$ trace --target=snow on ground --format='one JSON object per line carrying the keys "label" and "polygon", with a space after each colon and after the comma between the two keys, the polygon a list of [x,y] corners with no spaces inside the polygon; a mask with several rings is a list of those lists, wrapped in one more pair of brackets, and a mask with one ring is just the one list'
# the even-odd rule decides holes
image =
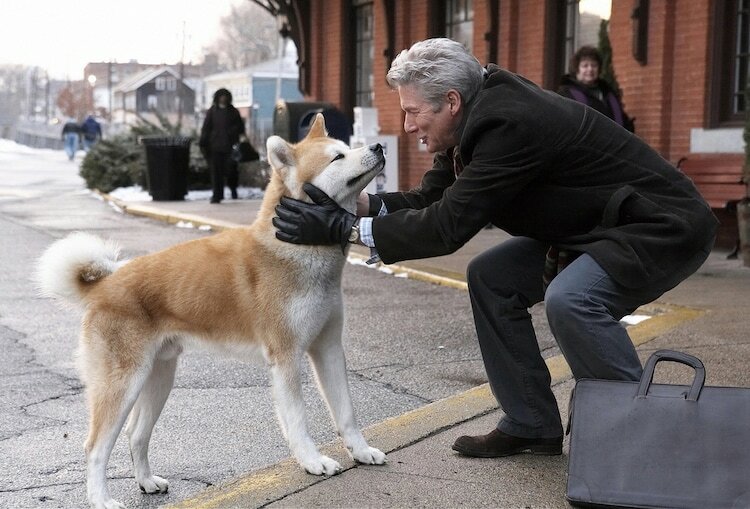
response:
{"label": "snow on ground", "polygon": [[[63,150],[35,148],[19,144],[11,140],[0,138],[0,161],[6,162],[24,158],[31,155],[47,159],[60,160],[68,160]],[[78,153],[84,154],[83,150]]]}
{"label": "snow on ground", "polygon": [[[153,200],[147,191],[136,185],[130,187],[118,188],[109,193],[111,197],[127,202],[148,202]],[[261,199],[264,191],[259,188],[254,188],[238,187],[238,199]],[[189,191],[185,198],[186,201],[206,201],[210,199],[212,194],[212,190],[199,190],[195,191]],[[230,190],[225,187],[225,196],[230,196]]]}

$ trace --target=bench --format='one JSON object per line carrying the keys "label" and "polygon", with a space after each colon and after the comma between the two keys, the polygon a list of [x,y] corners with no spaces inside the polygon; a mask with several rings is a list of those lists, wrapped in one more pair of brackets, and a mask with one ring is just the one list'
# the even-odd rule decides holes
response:
{"label": "bench", "polygon": [[742,170],[744,162],[744,154],[728,154],[706,155],[701,154],[682,158],[677,164],[678,168],[691,178],[698,190],[711,207],[717,209],[725,209],[734,207],[736,203],[747,196],[747,187],[742,181]]}
{"label": "bench", "polygon": [[737,258],[739,252],[740,244],[736,211],[737,203],[747,196],[747,186],[742,181],[742,171],[745,158],[744,154],[693,154],[680,160],[677,165],[694,183],[696,187],[721,221],[717,235],[717,244],[734,250],[726,257],[730,259]]}

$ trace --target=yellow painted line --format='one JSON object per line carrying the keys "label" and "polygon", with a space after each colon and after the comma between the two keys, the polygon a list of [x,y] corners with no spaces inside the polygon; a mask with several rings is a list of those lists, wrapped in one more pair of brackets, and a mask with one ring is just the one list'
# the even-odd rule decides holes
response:
{"label": "yellow painted line", "polygon": [[[468,286],[466,282],[460,280],[423,271],[399,265],[391,265],[381,264],[381,266],[390,270],[395,274],[406,274],[407,278],[449,287],[461,290],[468,291]],[[356,252],[350,251],[347,257],[352,258],[357,260],[366,261],[369,257]]]}
{"label": "yellow painted line", "polygon": [[[398,450],[425,438],[496,409],[497,403],[487,383],[383,421],[366,428],[363,432],[369,443],[387,453]],[[294,460],[288,459],[226,483],[209,488],[190,498],[167,507],[178,509],[206,509],[240,507],[246,508],[262,506],[326,480],[305,473]],[[627,329],[636,347],[645,343],[685,322],[699,317],[705,311],[663,304],[657,304],[644,307],[659,314]],[[572,378],[570,369],[562,355],[556,355],[545,360],[551,375],[553,386]],[[322,454],[335,458],[342,464],[343,471],[357,466],[345,455],[342,443],[338,440],[320,447]]]}
{"label": "yellow painted line", "polygon": [[161,208],[157,207],[129,203],[97,190],[92,191],[106,201],[114,204],[124,212],[133,215],[157,220],[165,222],[169,224],[176,224],[180,222],[189,222],[193,224],[195,228],[202,226],[210,226],[213,231],[222,231],[235,228],[243,227],[244,225],[231,222],[208,218],[202,216],[184,213],[167,211]]}

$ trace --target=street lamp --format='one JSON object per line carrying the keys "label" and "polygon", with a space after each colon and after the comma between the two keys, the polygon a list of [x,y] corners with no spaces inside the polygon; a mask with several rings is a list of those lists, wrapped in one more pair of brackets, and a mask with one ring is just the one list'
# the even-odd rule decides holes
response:
{"label": "street lamp", "polygon": [[96,108],[95,99],[95,87],[97,78],[94,74],[90,74],[87,78],[87,80],[91,88],[90,91],[90,111],[87,113],[94,113]]}

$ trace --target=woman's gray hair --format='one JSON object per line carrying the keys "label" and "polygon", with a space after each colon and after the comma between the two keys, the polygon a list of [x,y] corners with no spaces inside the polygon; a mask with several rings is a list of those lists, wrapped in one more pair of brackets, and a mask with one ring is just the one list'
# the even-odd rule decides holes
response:
{"label": "woman's gray hair", "polygon": [[433,107],[435,111],[441,109],[447,92],[451,89],[455,89],[465,103],[471,103],[483,85],[484,70],[479,62],[462,44],[447,38],[433,38],[415,43],[408,49],[401,52],[393,61],[386,77],[388,83],[393,90],[402,85],[417,85],[423,96]]}

